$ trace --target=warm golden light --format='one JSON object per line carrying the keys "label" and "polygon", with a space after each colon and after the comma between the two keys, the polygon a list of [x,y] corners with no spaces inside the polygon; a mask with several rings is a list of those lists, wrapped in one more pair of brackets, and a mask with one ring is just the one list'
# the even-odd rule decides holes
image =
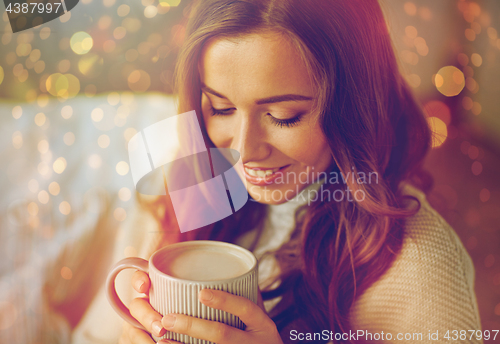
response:
{"label": "warm golden light", "polygon": [[71,74],[54,73],[49,76],[46,81],[45,85],[47,90],[51,95],[59,97],[66,99],[75,97],[80,90],[80,83],[78,78]]}
{"label": "warm golden light", "polygon": [[428,117],[427,120],[430,129],[432,133],[432,148],[436,148],[442,145],[445,141],[448,133],[446,124],[440,119],[436,117]]}
{"label": "warm golden light", "polygon": [[49,144],[47,140],[43,139],[41,140],[40,140],[37,146],[38,151],[42,154],[46,154],[49,149]]}
{"label": "warm golden light", "polygon": [[54,181],[50,183],[48,189],[51,195],[57,196],[60,192],[60,187],[58,183]]}
{"label": "warm golden light", "polygon": [[133,91],[138,92],[144,92],[149,89],[151,85],[151,81],[150,77],[148,73],[142,70],[136,70],[129,74],[129,75],[127,79],[129,88]]}
{"label": "warm golden light", "polygon": [[478,54],[477,53],[473,53],[471,56],[471,61],[474,66],[479,67],[480,67],[483,61],[482,57]]}
{"label": "warm golden light", "polygon": [[41,127],[42,126],[44,125],[46,121],[46,117],[44,113],[38,113],[35,117],[35,119],[34,120],[36,125]]}
{"label": "warm golden light", "polygon": [[462,71],[457,68],[453,66],[445,66],[438,71],[434,78],[434,83],[439,92],[448,97],[456,96],[462,91],[465,86],[465,78]]}
{"label": "warm golden light", "polygon": [[69,203],[66,201],[64,201],[60,203],[59,208],[60,212],[64,215],[68,215],[71,211],[71,207]]}
{"label": "warm golden light", "polygon": [[100,108],[95,108],[91,113],[91,117],[94,122],[100,122],[103,118],[104,117],[104,113],[102,109]]}
{"label": "warm golden light", "polygon": [[126,175],[129,171],[129,167],[128,163],[124,161],[120,161],[116,166],[116,171],[118,174],[122,176]]}
{"label": "warm golden light", "polygon": [[43,204],[47,204],[49,200],[49,194],[44,190],[43,190],[38,193],[38,198],[39,202]]}
{"label": "warm golden light", "polygon": [[159,0],[159,3],[162,4],[167,4],[172,7],[178,6],[180,4],[181,0]]}
{"label": "warm golden light", "polygon": [[55,172],[59,174],[63,173],[66,168],[67,164],[66,160],[62,157],[61,157],[57,159],[56,160],[53,164],[54,173]]}
{"label": "warm golden light", "polygon": [[12,111],[12,114],[15,119],[19,119],[22,115],[22,110],[21,106],[18,105],[14,107]]}
{"label": "warm golden light", "polygon": [[121,200],[125,202],[130,200],[131,196],[131,191],[127,187],[123,187],[119,190],[118,195],[120,199]]}
{"label": "warm golden light", "polygon": [[93,40],[91,36],[86,32],[82,31],[80,31],[73,34],[70,40],[70,46],[71,48],[76,54],[81,55],[88,53],[92,48],[93,46]]}
{"label": "warm golden light", "polygon": [[73,275],[71,269],[65,266],[61,269],[61,277],[66,280],[71,280]]}
{"label": "warm golden light", "polygon": [[65,106],[61,109],[61,116],[65,119],[70,119],[73,114],[73,108],[69,105]]}

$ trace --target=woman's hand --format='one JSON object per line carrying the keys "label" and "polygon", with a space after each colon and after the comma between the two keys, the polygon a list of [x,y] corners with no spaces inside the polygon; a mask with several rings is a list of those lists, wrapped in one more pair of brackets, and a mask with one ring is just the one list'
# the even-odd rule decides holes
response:
{"label": "woman's hand", "polygon": [[[168,331],[174,332],[209,341],[220,344],[252,344],[256,343],[267,344],[282,344],[282,341],[275,325],[263,309],[251,301],[243,297],[233,295],[226,292],[208,289],[204,289],[199,294],[199,301],[208,306],[217,309],[222,310],[237,316],[247,325],[245,331],[221,323],[179,314],[169,314],[162,318],[162,326]],[[171,340],[163,340],[158,343],[179,343]],[[261,297],[259,293],[259,302],[262,307]]]}
{"label": "woman's hand", "polygon": [[[147,331],[158,337],[163,336],[166,332],[161,323],[162,315],[156,312],[149,303],[148,298],[134,298],[129,306],[130,314],[141,323]],[[123,332],[119,342],[119,344],[155,344],[149,333],[136,328],[125,322]],[[149,276],[143,272],[137,270],[132,277],[132,284],[136,292],[148,294],[150,283]]]}
{"label": "woman's hand", "polygon": [[[222,310],[237,316],[247,325],[245,331],[221,323],[178,314],[170,314],[163,317],[152,308],[147,298],[137,298],[132,301],[129,307],[132,316],[144,326],[148,332],[139,329],[125,323],[123,332],[118,344],[155,344],[148,331],[157,337],[161,337],[168,331],[189,335],[196,338],[207,340],[220,344],[230,344],[234,343],[241,344],[253,343],[272,344],[283,344],[274,323],[266,314],[259,290],[258,306],[248,299],[220,291],[205,289],[199,293],[199,301],[210,307]],[[137,292],[147,294],[150,286],[149,276],[137,270],[132,277],[132,285]],[[179,343],[171,340],[163,340],[158,343]],[[175,317],[175,321],[171,322],[171,316]]]}

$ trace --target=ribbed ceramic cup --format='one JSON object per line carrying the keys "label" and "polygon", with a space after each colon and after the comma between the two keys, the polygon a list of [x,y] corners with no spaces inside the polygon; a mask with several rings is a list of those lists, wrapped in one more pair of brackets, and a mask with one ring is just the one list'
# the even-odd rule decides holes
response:
{"label": "ribbed ceramic cup", "polygon": [[[198,293],[203,289],[212,289],[225,291],[235,295],[245,297],[256,303],[258,297],[257,260],[251,252],[241,247],[228,243],[213,241],[189,241],[170,245],[155,252],[150,258],[149,262],[140,258],[126,258],[117,263],[108,274],[107,283],[107,297],[112,306],[121,317],[133,326],[145,330],[143,326],[131,315],[127,307],[122,303],[115,290],[115,279],[119,272],[127,268],[134,268],[149,274],[151,282],[149,293],[149,302],[156,311],[163,315],[171,313],[183,314],[209,320],[221,322],[244,330],[245,325],[239,318],[231,314],[208,307],[198,301]],[[212,342],[197,339],[171,332],[167,332],[162,338],[152,337],[157,341],[165,338],[185,343],[200,344],[208,344]]]}

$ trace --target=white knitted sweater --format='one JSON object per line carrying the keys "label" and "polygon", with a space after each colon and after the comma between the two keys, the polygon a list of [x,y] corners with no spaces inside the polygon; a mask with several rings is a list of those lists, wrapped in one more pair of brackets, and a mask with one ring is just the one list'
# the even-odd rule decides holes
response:
{"label": "white knitted sweater", "polygon": [[[421,202],[420,211],[406,221],[406,234],[400,254],[385,274],[364,292],[351,309],[350,317],[353,328],[371,333],[375,343],[387,343],[396,341],[398,335],[407,336],[403,343],[422,343],[431,342],[428,336],[437,332],[439,340],[432,340],[432,343],[483,343],[479,340],[453,340],[455,331],[480,330],[481,328],[474,288],[474,268],[471,260],[455,232],[427,202],[423,193],[407,184],[404,189],[405,193],[416,196]],[[74,332],[72,343],[80,344],[95,343],[117,343],[121,330],[122,321],[113,311],[101,291]],[[259,259],[264,252],[278,248],[288,240],[294,224],[293,216],[295,211],[304,201],[296,198],[286,203],[271,206],[264,231],[254,252]],[[160,237],[159,231],[155,230],[158,224],[145,212],[137,212],[131,222],[122,229],[122,234],[115,248],[115,262],[124,257],[124,248],[135,247],[142,258],[148,258]],[[273,258],[262,258],[259,263],[259,277],[261,288],[267,283],[267,279],[279,271]],[[129,283],[131,271],[124,271],[117,281],[117,290],[125,303],[136,295]],[[297,328],[295,333],[283,340],[297,343],[298,334],[307,335]],[[244,247],[250,241],[251,234],[247,234],[237,242]],[[266,309],[270,310],[280,299],[266,301]],[[408,339],[408,334],[422,334],[422,338]],[[377,340],[383,331],[385,340]],[[393,340],[387,340],[387,333],[391,333]],[[448,330],[450,339],[444,338]],[[319,185],[312,185],[309,189]]]}

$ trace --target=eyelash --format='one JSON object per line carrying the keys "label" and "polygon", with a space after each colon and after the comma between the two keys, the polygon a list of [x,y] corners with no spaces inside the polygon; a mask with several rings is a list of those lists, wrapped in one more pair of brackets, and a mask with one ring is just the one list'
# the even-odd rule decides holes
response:
{"label": "eyelash", "polygon": [[[293,118],[289,119],[278,119],[274,117],[270,114],[266,114],[270,117],[273,124],[281,128],[284,126],[288,128],[296,126],[300,122],[302,115],[303,114],[300,114]],[[225,116],[231,114],[229,113],[233,110],[232,108],[226,109],[216,109],[212,107],[211,108],[212,112],[212,116]]]}

